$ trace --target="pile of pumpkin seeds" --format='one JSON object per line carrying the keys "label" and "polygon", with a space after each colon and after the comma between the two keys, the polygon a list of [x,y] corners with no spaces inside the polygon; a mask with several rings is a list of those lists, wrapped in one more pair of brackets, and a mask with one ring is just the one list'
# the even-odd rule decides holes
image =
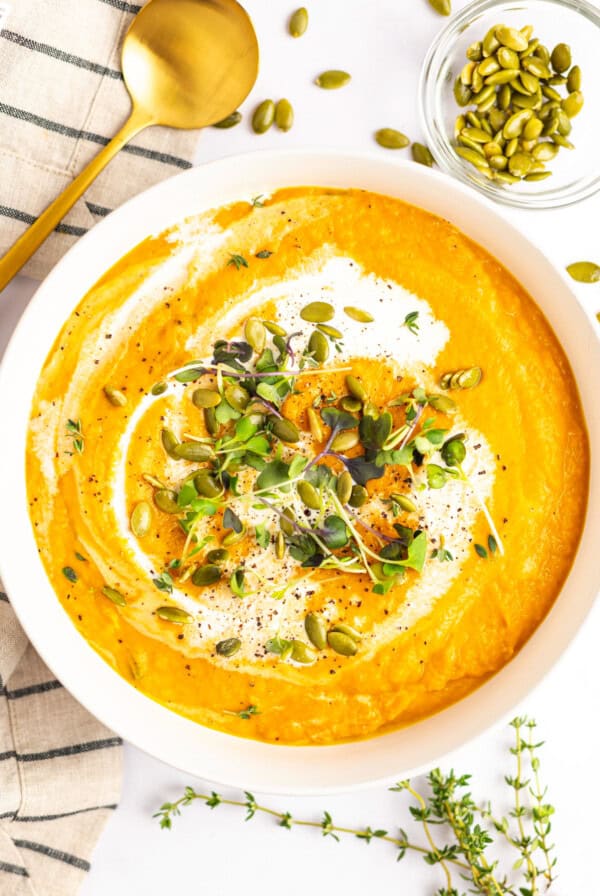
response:
{"label": "pile of pumpkin seeds", "polygon": [[457,117],[455,127],[456,153],[487,177],[503,184],[542,180],[552,175],[545,165],[553,160],[561,148],[573,149],[574,145],[569,139],[572,128],[572,119],[582,110],[584,99],[581,90],[581,69],[572,63],[571,48],[565,43],[558,43],[551,52],[533,33],[533,27],[528,25],[519,30],[501,24],[491,28],[482,40],[471,44],[467,50],[467,61],[454,85],[454,96],[459,106],[466,110]]}

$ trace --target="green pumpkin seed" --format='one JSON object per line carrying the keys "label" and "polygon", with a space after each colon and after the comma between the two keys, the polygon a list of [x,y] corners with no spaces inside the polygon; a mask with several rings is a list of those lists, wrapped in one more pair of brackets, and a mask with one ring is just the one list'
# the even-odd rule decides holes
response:
{"label": "green pumpkin seed", "polygon": [[503,85],[512,82],[519,74],[519,69],[503,69],[485,78],[485,85]]}
{"label": "green pumpkin seed", "polygon": [[509,85],[503,85],[500,90],[498,94],[498,103],[500,110],[506,111],[510,107],[511,99],[511,91]]}
{"label": "green pumpkin seed", "polygon": [[290,101],[284,98],[279,100],[275,108],[275,123],[278,129],[285,132],[289,131],[292,128],[294,120],[294,112]]}
{"label": "green pumpkin seed", "polygon": [[400,131],[390,128],[381,128],[375,132],[375,140],[379,146],[387,149],[391,149],[395,150],[404,148],[410,145],[410,139]]}
{"label": "green pumpkin seed", "polygon": [[362,507],[368,501],[368,493],[365,487],[357,484],[353,486],[350,498],[348,502],[351,507],[356,508]]}
{"label": "green pumpkin seed", "polygon": [[327,70],[318,75],[314,83],[321,88],[329,90],[342,88],[350,82],[351,78],[350,74],[342,70]]}
{"label": "green pumpkin seed", "polygon": [[285,555],[286,545],[284,536],[281,531],[277,533],[275,540],[275,552],[277,560],[282,560]]}
{"label": "green pumpkin seed", "polygon": [[532,150],[532,155],[535,160],[544,162],[552,160],[556,155],[558,151],[558,147],[552,143],[546,142],[541,142]]}
{"label": "green pumpkin seed", "polygon": [[316,510],[320,510],[322,505],[321,497],[312,484],[305,480],[302,480],[298,482],[296,487],[298,494],[304,505],[310,509]]}
{"label": "green pumpkin seed", "polygon": [[165,393],[168,387],[167,383],[163,382],[158,382],[152,386],[150,391],[152,396],[159,396]]}
{"label": "green pumpkin seed", "polygon": [[211,565],[219,564],[223,563],[227,561],[229,557],[229,552],[225,549],[221,548],[217,548],[212,550],[207,553],[206,558],[207,563]]}
{"label": "green pumpkin seed", "polygon": [[531,118],[525,125],[522,135],[525,140],[536,140],[542,132],[543,128],[543,124],[538,118]]}
{"label": "green pumpkin seed", "polygon": [[531,40],[533,32],[533,25],[526,25],[520,29],[520,33],[524,36],[527,41]]}
{"label": "green pumpkin seed", "polygon": [[327,631],[324,619],[315,613],[309,613],[305,619],[305,630],[308,637],[312,644],[319,650],[325,649],[327,642]]}
{"label": "green pumpkin seed", "polygon": [[571,150],[575,148],[574,144],[565,137],[559,134],[553,134],[551,137],[552,142],[561,147]]}
{"label": "green pumpkin seed", "polygon": [[348,657],[354,656],[358,650],[358,644],[353,638],[342,632],[336,631],[330,631],[327,636],[327,641],[330,647],[338,654]]}
{"label": "green pumpkin seed", "polygon": [[571,70],[567,78],[567,89],[570,94],[581,90],[582,76],[580,67],[576,65]]}
{"label": "green pumpkin seed", "polygon": [[175,446],[174,453],[178,458],[198,463],[206,461],[213,457],[213,451],[209,446],[198,442],[190,441],[188,442],[182,442]]}
{"label": "green pumpkin seed", "polygon": [[483,374],[481,368],[477,367],[473,367],[460,372],[458,373],[458,386],[462,389],[470,389],[476,387],[481,381]]}
{"label": "green pumpkin seed", "polygon": [[217,479],[207,470],[200,470],[194,477],[194,485],[199,495],[208,498],[215,498],[222,494],[223,488]]}
{"label": "green pumpkin seed", "polygon": [[217,642],[215,650],[218,655],[226,657],[230,657],[237,653],[241,647],[241,641],[237,638],[230,638]]}
{"label": "green pumpkin seed", "polygon": [[106,597],[114,604],[118,606],[126,606],[127,603],[125,598],[120,591],[109,586],[105,586],[101,589],[101,593]]}
{"label": "green pumpkin seed", "polygon": [[123,392],[108,386],[105,386],[103,391],[110,404],[116,407],[123,407],[127,405],[127,398]]}
{"label": "green pumpkin seed", "polygon": [[195,406],[200,409],[217,407],[221,400],[221,396],[217,391],[206,388],[196,388],[192,395],[192,401]]}
{"label": "green pumpkin seed", "polygon": [[509,165],[508,165],[510,173],[518,177],[523,177],[530,172],[532,164],[532,160],[531,156],[523,152],[516,152],[509,160]]}
{"label": "green pumpkin seed", "polygon": [[537,44],[534,55],[541,59],[547,66],[550,61],[550,52],[546,46],[538,42],[538,46]]}
{"label": "green pumpkin seed", "polygon": [[460,81],[460,78],[457,78],[454,86],[454,96],[456,101],[459,106],[464,107],[470,103],[472,94],[471,90]]}
{"label": "green pumpkin seed", "polygon": [[363,402],[367,399],[367,392],[361,381],[356,377],[352,375],[346,375],[345,379],[345,383],[349,393],[355,398]]}
{"label": "green pumpkin seed", "polygon": [[413,501],[406,496],[402,494],[395,493],[390,496],[394,502],[400,506],[400,508],[406,512],[416,512],[417,508]]}
{"label": "green pumpkin seed", "polygon": [[515,137],[509,140],[504,149],[504,153],[507,158],[510,158],[517,151],[519,143],[518,137]]}
{"label": "green pumpkin seed", "polygon": [[548,83],[552,86],[559,86],[567,84],[567,78],[563,75],[555,75],[549,79]]}
{"label": "green pumpkin seed", "polygon": [[551,76],[551,72],[546,63],[535,55],[522,60],[522,68],[539,79],[548,80]]}
{"label": "green pumpkin seed", "polygon": [[244,333],[246,341],[251,347],[255,353],[260,355],[265,348],[266,340],[266,330],[264,325],[261,321],[254,317],[249,317],[246,322],[244,329]]}
{"label": "green pumpkin seed", "polygon": [[528,96],[516,93],[511,97],[512,106],[516,109],[524,109],[539,110],[540,116],[541,117],[542,108],[540,96],[536,95],[526,95]]}
{"label": "green pumpkin seed", "polygon": [[259,134],[263,134],[272,126],[275,115],[275,105],[272,100],[268,99],[260,103],[255,109],[252,120],[252,127],[255,133]]}
{"label": "green pumpkin seed", "polygon": [[414,142],[411,148],[413,160],[418,163],[431,168],[434,164],[434,159],[428,147],[420,143]]}
{"label": "green pumpkin seed", "polygon": [[291,537],[295,532],[295,516],[292,510],[286,507],[282,512],[282,516],[280,516],[279,521],[280,528],[282,532]]}
{"label": "green pumpkin seed", "polygon": [[353,482],[351,475],[348,471],[344,471],[338,476],[336,484],[336,491],[337,497],[341,504],[346,504],[349,500],[352,494]]}
{"label": "green pumpkin seed", "polygon": [[211,126],[218,129],[228,129],[233,127],[240,123],[242,119],[242,115],[239,111],[235,111],[223,119],[216,123]]}
{"label": "green pumpkin seed", "polygon": [[535,182],[544,180],[551,176],[552,172],[548,171],[536,171],[525,176],[524,180],[530,182]]}
{"label": "green pumpkin seed", "polygon": [[175,449],[179,443],[178,439],[170,429],[165,428],[161,430],[161,441],[164,449],[169,456],[174,459],[179,459],[178,455],[175,453]]}
{"label": "green pumpkin seed", "polygon": [[209,407],[203,409],[204,424],[208,434],[215,437],[219,431],[219,424],[216,417],[215,407]]}
{"label": "green pumpkin seed", "polygon": [[457,146],[456,151],[459,156],[479,169],[484,169],[489,167],[487,161],[484,157],[483,154],[470,148],[466,147]]}
{"label": "green pumpkin seed", "polygon": [[294,12],[290,18],[288,26],[288,31],[292,37],[297,38],[303,35],[307,30],[309,18],[307,9],[305,7],[301,7]]}
{"label": "green pumpkin seed", "polygon": [[325,302],[315,301],[308,304],[301,309],[300,316],[305,321],[316,324],[329,322],[334,316],[334,309],[332,305]]}
{"label": "green pumpkin seed", "polygon": [[[534,75],[527,71],[521,71],[519,77],[523,87],[527,93],[532,95],[537,94],[540,89],[540,83],[538,78]],[[538,99],[536,95],[536,102]]]}
{"label": "green pumpkin seed", "polygon": [[271,416],[267,418],[271,424],[271,429],[274,435],[281,441],[287,443],[295,443],[299,441],[300,437],[300,433],[298,428],[295,423],[285,418],[279,418]]}
{"label": "green pumpkin seed", "polygon": [[334,438],[331,444],[331,449],[335,452],[343,453],[355,447],[359,442],[359,436],[357,430],[347,430],[337,434]]}
{"label": "green pumpkin seed", "polygon": [[235,530],[229,530],[222,540],[222,545],[228,547],[233,546],[239,543],[245,539],[247,534],[247,530],[244,524],[240,532],[235,532]]}
{"label": "green pumpkin seed", "polygon": [[[463,146],[475,151],[478,155],[483,156],[485,155],[483,147],[478,143],[461,134],[458,139],[458,143]],[[489,140],[489,136],[487,139]]]}
{"label": "green pumpkin seed", "polygon": [[480,61],[483,57],[483,53],[481,40],[473,43],[467,48],[466,55],[469,60],[476,61]]}
{"label": "green pumpkin seed", "polygon": [[474,112],[470,111],[466,114],[467,120],[472,127],[481,128],[481,120]]}
{"label": "green pumpkin seed", "polygon": [[317,658],[316,650],[299,640],[293,639],[292,644],[291,659],[295,662],[306,665],[314,663]]}
{"label": "green pumpkin seed", "polygon": [[566,269],[572,278],[577,281],[583,283],[594,283],[600,281],[600,266],[592,262],[586,261],[581,261],[570,264]]}
{"label": "green pumpkin seed", "polygon": [[177,493],[169,489],[159,489],[154,492],[153,499],[158,509],[167,514],[175,514],[180,512],[180,508],[177,503]]}
{"label": "green pumpkin seed", "polygon": [[441,413],[448,414],[454,413],[457,407],[456,403],[452,399],[445,395],[431,395],[429,398],[429,405],[437,411]]}
{"label": "green pumpkin seed", "polygon": [[570,119],[579,114],[584,104],[584,99],[583,94],[577,90],[570,93],[566,98],[562,100],[561,105],[562,109]]}
{"label": "green pumpkin seed", "polygon": [[356,413],[360,410],[362,406],[362,402],[358,399],[348,395],[349,396],[343,396],[340,402],[340,407],[344,410],[350,413]]}
{"label": "green pumpkin seed", "polygon": [[494,169],[496,171],[502,171],[508,167],[508,160],[502,153],[497,155],[491,156],[488,160],[490,168]]}
{"label": "green pumpkin seed", "polygon": [[374,321],[373,316],[368,312],[362,309],[351,306],[344,306],[344,312],[347,316],[356,321],[362,323],[369,323]]}
{"label": "green pumpkin seed", "polygon": [[494,178],[502,183],[511,184],[517,183],[521,179],[517,176],[513,175],[506,171],[496,171],[494,174]]}
{"label": "green pumpkin seed", "polygon": [[335,327],[325,324],[318,324],[317,326],[319,331],[323,333],[327,336],[333,339],[339,339],[343,338],[343,333]]}
{"label": "green pumpkin seed", "polygon": [[345,634],[349,637],[358,642],[362,639],[361,633],[352,627],[344,623],[340,623],[332,626],[331,632],[339,632]]}
{"label": "green pumpkin seed", "polygon": [[520,136],[525,125],[531,118],[533,114],[531,110],[527,109],[522,109],[509,117],[503,129],[502,134],[505,139],[510,140]]}
{"label": "green pumpkin seed", "polygon": [[194,617],[186,611],[178,607],[172,606],[161,606],[156,611],[156,615],[163,620],[179,625],[191,624],[194,620]]}
{"label": "green pumpkin seed", "polygon": [[467,127],[462,130],[461,135],[476,143],[488,143],[490,135],[484,130],[482,128],[472,127]]}
{"label": "green pumpkin seed", "polygon": [[570,119],[561,108],[557,113],[557,127],[558,131],[561,136],[566,137],[571,133],[572,129],[572,125]]}
{"label": "green pumpkin seed", "polygon": [[135,505],[130,518],[130,524],[131,530],[136,537],[140,538],[144,537],[149,533],[152,519],[152,513],[150,505],[145,501],[141,501]]}
{"label": "green pumpkin seed", "polygon": [[307,417],[309,430],[313,438],[318,441],[322,441],[324,436],[321,421],[319,416],[314,408],[310,407],[307,410]]}
{"label": "green pumpkin seed", "polygon": [[220,580],[222,576],[222,572],[218,565],[214,564],[208,564],[199,567],[192,576],[192,581],[195,586],[206,586],[214,584]]}
{"label": "green pumpkin seed", "polygon": [[507,47],[503,46],[497,50],[496,58],[500,66],[505,69],[513,69],[520,70],[520,59],[517,53]]}
{"label": "green pumpkin seed", "polygon": [[560,93],[553,88],[547,85],[543,85],[541,88],[542,93],[546,98],[556,102],[559,104],[562,98]]}
{"label": "green pumpkin seed", "polygon": [[328,359],[330,352],[329,342],[322,332],[314,330],[309,339],[308,346],[309,351],[313,356],[316,361],[320,364],[324,364]]}
{"label": "green pumpkin seed", "polygon": [[526,36],[515,28],[504,26],[498,26],[495,30],[495,37],[500,44],[518,53],[525,51],[528,47],[528,41]]}
{"label": "green pumpkin seed", "polygon": [[247,407],[250,400],[250,396],[249,392],[236,382],[225,387],[224,394],[227,401],[232,408],[242,414]]}
{"label": "green pumpkin seed", "polygon": [[263,323],[266,328],[272,335],[276,335],[282,337],[286,337],[287,333],[285,329],[279,325],[273,322],[265,320]]}
{"label": "green pumpkin seed", "polygon": [[499,48],[501,44],[496,35],[496,26],[492,26],[483,39],[482,44],[482,51],[484,57],[492,56]]}
{"label": "green pumpkin seed", "polygon": [[429,0],[430,5],[439,15],[447,16],[451,14],[451,0]]}
{"label": "green pumpkin seed", "polygon": [[[494,55],[483,60],[477,67],[478,72],[482,78],[486,78],[488,76],[498,72],[501,66]],[[474,63],[470,63],[471,67],[471,75],[468,80],[463,83],[471,83],[472,73],[474,70]],[[462,78],[462,72],[461,74],[461,80]]]}
{"label": "green pumpkin seed", "polygon": [[570,46],[564,43],[559,43],[554,48],[551,54],[550,60],[553,70],[559,74],[567,71],[571,66],[572,57]]}

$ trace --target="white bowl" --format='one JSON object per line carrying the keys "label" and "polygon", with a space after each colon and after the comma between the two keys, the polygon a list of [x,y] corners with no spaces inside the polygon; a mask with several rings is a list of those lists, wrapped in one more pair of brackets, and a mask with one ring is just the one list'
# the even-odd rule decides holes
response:
{"label": "white bowl", "polygon": [[[221,160],[176,176],[128,202],[77,243],[40,286],[14,334],[0,370],[0,397],[4,437],[0,441],[0,544],[2,579],[25,631],[48,666],[77,699],[108,726],[145,751],[192,774],[224,784],[266,792],[294,794],[325,793],[396,780],[432,766],[445,755],[505,717],[547,673],[583,623],[600,585],[600,567],[597,561],[600,525],[597,503],[600,486],[600,406],[597,393],[600,376],[600,347],[595,326],[578,305],[563,274],[492,206],[469,189],[440,174],[409,162],[386,161],[373,156],[314,151],[252,154]],[[99,657],[76,630],[50,586],[36,548],[28,514],[24,462],[29,409],[40,370],[62,324],[86,292],[111,265],[149,234],[160,232],[184,217],[231,202],[290,185],[357,187],[398,197],[447,219],[497,257],[532,294],[560,338],[578,380],[592,445],[590,507],[579,549],[572,570],[552,610],[518,655],[483,686],[450,708],[409,727],[368,740],[325,747],[293,747],[264,744],[213,731],[177,715],[135,690]]]}

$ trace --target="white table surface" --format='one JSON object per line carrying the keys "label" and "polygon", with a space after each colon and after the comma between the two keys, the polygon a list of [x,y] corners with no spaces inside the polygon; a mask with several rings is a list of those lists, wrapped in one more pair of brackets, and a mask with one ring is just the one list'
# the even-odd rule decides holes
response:
{"label": "white table surface", "polygon": [[[161,831],[151,815],[163,801],[177,797],[188,782],[202,789],[206,786],[126,745],[124,790],[121,805],[110,821],[96,851],[93,868],[81,891],[82,896],[159,896],[177,890],[223,896],[239,890],[249,894],[280,891],[289,896],[330,891],[362,896],[376,883],[379,892],[403,892],[415,896],[434,893],[444,883],[438,872],[414,857],[398,865],[392,847],[378,842],[369,847],[349,838],[338,844],[309,829],[282,830],[266,817],[244,824],[242,811],[221,807],[213,812],[199,805],[188,810],[171,832]],[[258,138],[246,122],[230,131],[206,130],[198,149],[197,163],[235,153],[262,148],[314,146],[372,150],[372,132],[381,126],[396,126],[418,140],[416,90],[419,67],[430,41],[444,21],[429,10],[426,0],[325,0],[309,4],[311,23],[306,36],[294,42],[286,34],[285,21],[294,4],[245,0],[259,34],[262,55],[260,79],[242,111],[251,110],[262,98],[286,96],[295,104],[296,124],[288,135],[273,130]],[[599,892],[591,877],[597,839],[597,763],[600,746],[598,650],[600,611],[597,605],[571,651],[518,710],[534,716],[547,743],[543,750],[543,777],[550,786],[549,796],[557,808],[553,829],[558,848],[560,878],[553,893],[562,896]],[[550,212],[504,211],[561,266],[575,260],[600,257],[600,199],[600,194],[578,206]],[[264,798],[263,802],[301,817],[317,819],[325,807],[338,823],[357,827],[368,824],[393,830],[408,825],[405,798],[379,788],[332,798]],[[444,766],[474,773],[473,792],[481,798],[504,801],[503,775],[508,769],[509,730],[501,728],[485,735],[456,753]],[[20,276],[9,286],[0,301],[0,351],[35,289],[35,282]],[[319,91],[310,81],[320,70],[341,67],[353,73],[352,85],[340,92]],[[577,288],[580,301],[591,313],[600,310],[600,288],[592,286]],[[463,7],[465,0],[452,0],[455,8]]]}

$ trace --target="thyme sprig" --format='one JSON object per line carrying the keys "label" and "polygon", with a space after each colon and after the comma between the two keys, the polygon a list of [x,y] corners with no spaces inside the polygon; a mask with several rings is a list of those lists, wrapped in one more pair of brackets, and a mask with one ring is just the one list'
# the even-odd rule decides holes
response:
{"label": "thyme sprig", "polygon": [[[420,785],[405,779],[390,788],[391,792],[408,794],[411,800],[408,807],[411,818],[421,826],[424,841],[418,840],[401,827],[395,834],[375,824],[358,828],[336,825],[329,811],[324,811],[318,820],[295,819],[289,811],[281,811],[258,803],[254,795],[247,791],[242,799],[225,798],[213,790],[209,795],[188,786],[179,800],[164,803],[155,815],[162,829],[171,829],[175,818],[187,807],[198,801],[213,809],[223,805],[244,808],[246,822],[260,815],[270,816],[282,828],[306,827],[320,830],[322,836],[338,841],[345,835],[354,837],[368,844],[376,840],[393,846],[398,862],[409,853],[420,855],[428,866],[440,868],[443,883],[435,896],[466,896],[465,891],[483,896],[539,896],[550,891],[556,878],[556,860],[553,846],[549,841],[554,807],[547,802],[546,793],[540,782],[540,764],[538,752],[543,743],[535,740],[536,721],[525,717],[516,717],[511,723],[516,741],[510,751],[515,760],[516,773],[506,776],[505,781],[513,796],[514,807],[508,816],[495,816],[491,804],[478,805],[470,793],[471,776],[432,770]],[[500,860],[493,853],[494,837],[507,844],[512,854],[506,871],[500,865]]]}

